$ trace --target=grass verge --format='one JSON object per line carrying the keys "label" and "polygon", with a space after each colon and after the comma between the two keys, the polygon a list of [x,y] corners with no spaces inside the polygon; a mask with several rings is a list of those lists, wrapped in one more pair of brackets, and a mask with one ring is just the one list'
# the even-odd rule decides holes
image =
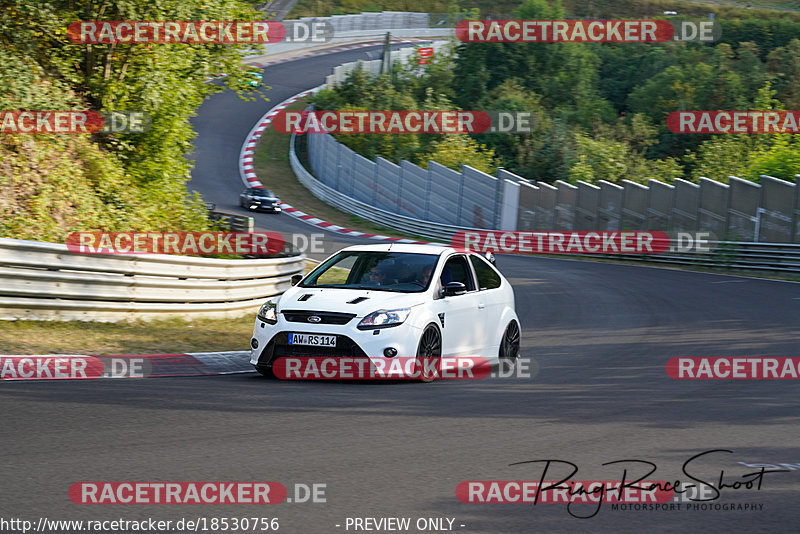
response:
{"label": "grass verge", "polygon": [[253,329],[253,317],[244,316],[239,318],[186,320],[172,319],[153,321],[137,321],[113,323],[71,321],[69,322],[20,320],[16,321],[3,321],[0,330],[0,354],[34,354],[69,353],[94,355],[159,354],[249,350],[248,343]]}
{"label": "grass verge", "polygon": [[[248,344],[252,331],[255,312],[238,318],[212,319],[136,321],[113,323],[72,321],[68,322],[19,320],[15,321],[0,321],[0,354],[69,354],[108,355],[165,354],[193,352],[238,351],[249,350]],[[306,273],[318,263],[312,260],[306,262]]]}

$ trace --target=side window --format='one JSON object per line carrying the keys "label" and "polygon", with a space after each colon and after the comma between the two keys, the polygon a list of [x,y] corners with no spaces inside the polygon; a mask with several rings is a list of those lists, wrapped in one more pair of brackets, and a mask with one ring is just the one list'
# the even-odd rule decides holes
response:
{"label": "side window", "polygon": [[501,283],[501,278],[494,268],[481,258],[477,256],[470,256],[470,259],[475,270],[480,290],[486,290],[500,287]]}
{"label": "side window", "polygon": [[471,271],[464,256],[456,256],[448,259],[442,271],[441,280],[442,287],[451,282],[459,282],[463,283],[468,291],[475,291],[475,285]]}

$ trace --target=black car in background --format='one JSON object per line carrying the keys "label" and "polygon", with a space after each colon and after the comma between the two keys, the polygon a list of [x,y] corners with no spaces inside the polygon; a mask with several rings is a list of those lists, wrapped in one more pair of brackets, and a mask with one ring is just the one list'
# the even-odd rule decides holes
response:
{"label": "black car in background", "polygon": [[276,213],[282,211],[280,205],[281,201],[276,197],[274,193],[267,189],[263,188],[256,188],[246,188],[240,195],[240,206],[246,209],[256,211],[267,211]]}

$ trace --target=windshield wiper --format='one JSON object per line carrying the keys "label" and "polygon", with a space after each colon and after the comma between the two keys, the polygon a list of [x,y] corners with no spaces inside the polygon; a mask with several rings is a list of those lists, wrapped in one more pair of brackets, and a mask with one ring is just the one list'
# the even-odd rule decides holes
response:
{"label": "windshield wiper", "polygon": [[372,291],[387,291],[398,292],[394,289],[392,289],[380,286],[358,286],[354,287],[348,287],[348,289],[358,289]]}

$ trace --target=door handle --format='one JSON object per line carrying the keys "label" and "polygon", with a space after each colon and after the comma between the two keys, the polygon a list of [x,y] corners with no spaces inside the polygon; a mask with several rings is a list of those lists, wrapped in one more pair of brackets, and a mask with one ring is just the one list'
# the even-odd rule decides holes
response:
{"label": "door handle", "polygon": [[483,303],[479,303],[478,305],[478,309],[483,309],[485,308],[485,304]]}

